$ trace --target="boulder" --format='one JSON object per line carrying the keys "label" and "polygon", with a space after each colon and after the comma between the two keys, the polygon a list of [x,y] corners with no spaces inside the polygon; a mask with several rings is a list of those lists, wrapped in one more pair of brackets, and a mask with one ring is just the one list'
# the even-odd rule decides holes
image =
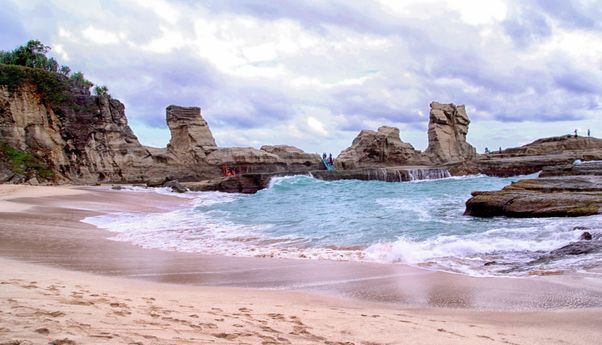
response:
{"label": "boulder", "polygon": [[434,164],[444,164],[461,162],[475,159],[477,155],[474,147],[467,143],[466,138],[470,122],[465,109],[464,105],[444,104],[436,102],[432,102],[429,118],[428,137],[429,144],[425,153]]}
{"label": "boulder", "polygon": [[188,189],[184,186],[177,180],[171,180],[166,182],[162,185],[165,187],[172,188],[170,189],[174,192],[180,193],[184,193],[188,191]]}
{"label": "boulder", "polygon": [[415,150],[411,144],[403,142],[400,138],[400,133],[398,128],[383,126],[376,131],[368,130],[362,130],[353,141],[351,146],[340,153],[335,162],[336,169],[355,169],[367,167],[382,166],[411,165],[419,165],[428,164],[427,159],[419,151]]}

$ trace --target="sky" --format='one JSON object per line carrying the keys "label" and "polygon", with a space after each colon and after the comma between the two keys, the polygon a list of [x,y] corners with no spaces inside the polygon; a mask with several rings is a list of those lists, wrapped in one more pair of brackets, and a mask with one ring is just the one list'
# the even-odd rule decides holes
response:
{"label": "sky", "polygon": [[0,50],[11,50],[34,38],[51,47],[50,55],[74,71],[81,71],[96,85],[107,85],[112,96],[124,102],[130,125],[144,146],[164,147],[171,137],[165,123],[165,108],[169,105],[200,106],[219,146],[259,147],[265,144],[289,144],[310,152],[341,152],[363,128],[374,130],[383,125],[399,127],[402,140],[423,151],[427,146],[429,102],[465,104],[471,123],[467,140],[481,152],[486,148],[515,147],[540,138],[590,130],[594,136],[602,137],[602,5],[600,1],[532,0],[518,1],[488,0],[407,0],[342,0],[322,1],[208,0],[204,1],[122,0],[73,1],[61,0],[0,0]]}

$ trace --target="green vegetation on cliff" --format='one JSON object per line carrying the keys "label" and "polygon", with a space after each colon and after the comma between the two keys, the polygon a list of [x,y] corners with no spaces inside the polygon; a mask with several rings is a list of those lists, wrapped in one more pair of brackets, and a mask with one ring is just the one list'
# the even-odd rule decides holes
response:
{"label": "green vegetation on cliff", "polygon": [[0,51],[0,85],[6,85],[11,92],[27,82],[35,85],[43,101],[56,105],[61,103],[68,99],[69,95],[68,89],[71,87],[88,91],[94,84],[87,80],[81,72],[76,72],[70,75],[71,69],[67,66],[60,66],[54,58],[45,56],[51,48],[36,40],[30,40],[23,46],[18,47],[12,51]]}
{"label": "green vegetation on cliff", "polygon": [[9,92],[14,92],[20,87],[28,83],[34,85],[42,100],[44,102],[54,105],[59,105],[70,98],[67,81],[64,79],[60,78],[58,74],[39,69],[13,65],[0,65],[0,85],[6,86]]}
{"label": "green vegetation on cliff", "polygon": [[45,179],[52,179],[55,175],[54,173],[43,160],[28,152],[17,149],[5,143],[0,143],[0,162],[6,162],[9,166],[11,171],[16,174],[30,178],[35,176]]}

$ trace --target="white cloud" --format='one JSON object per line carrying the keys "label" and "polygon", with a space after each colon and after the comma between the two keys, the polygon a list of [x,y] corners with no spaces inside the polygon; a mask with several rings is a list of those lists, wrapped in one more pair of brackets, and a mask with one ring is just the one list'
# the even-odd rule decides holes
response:
{"label": "white cloud", "polygon": [[65,61],[65,62],[70,60],[68,53],[65,50],[62,44],[54,44],[52,48],[55,53],[59,54],[61,60]]}
{"label": "white cloud", "polygon": [[124,34],[120,33],[116,33],[102,29],[98,29],[92,26],[88,26],[87,28],[82,31],[82,36],[88,40],[100,45],[113,44],[120,42],[124,38]]}
{"label": "white cloud", "polygon": [[326,136],[329,134],[328,133],[324,127],[324,126],[319,120],[314,117],[311,116],[307,118],[307,125],[309,130],[315,134],[322,136]]}

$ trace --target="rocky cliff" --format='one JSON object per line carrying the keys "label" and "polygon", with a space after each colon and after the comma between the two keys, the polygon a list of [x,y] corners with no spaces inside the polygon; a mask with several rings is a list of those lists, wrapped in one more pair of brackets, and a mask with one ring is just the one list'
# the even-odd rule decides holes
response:
{"label": "rocky cliff", "polygon": [[[0,84],[0,140],[3,147],[4,181],[36,183],[40,181],[93,183],[99,181],[141,181],[146,174],[146,169],[154,163],[150,153],[140,144],[127,123],[123,104],[106,96],[91,96],[87,91],[75,88],[66,78],[47,72],[16,66],[0,66],[0,71],[5,81],[10,76],[11,83]],[[27,162],[19,162],[18,156],[27,157],[39,167],[43,165],[44,169],[29,169]],[[43,74],[43,80],[37,80],[35,75]]]}
{"label": "rocky cliff", "polygon": [[89,183],[108,182],[114,183],[155,182],[170,179],[195,181],[223,176],[223,168],[227,166],[239,173],[301,172],[322,168],[319,156],[305,153],[297,148],[285,146],[266,147],[262,150],[251,148],[218,148],[199,107],[181,107],[173,105],[166,108],[166,120],[171,133],[171,140],[166,148],[154,148],[142,146],[128,125],[123,104],[107,95],[92,96],[87,89],[79,88],[68,79],[60,74],[19,66],[0,65],[0,182],[31,183]]}

